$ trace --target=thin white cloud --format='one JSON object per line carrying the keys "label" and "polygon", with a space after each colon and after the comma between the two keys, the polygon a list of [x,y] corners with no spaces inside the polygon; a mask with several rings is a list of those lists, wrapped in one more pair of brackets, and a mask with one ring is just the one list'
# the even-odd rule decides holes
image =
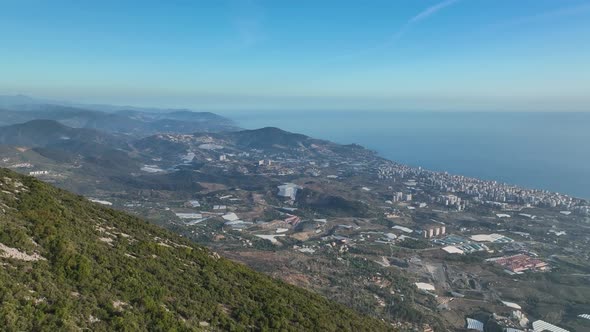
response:
{"label": "thin white cloud", "polygon": [[527,16],[520,17],[510,20],[499,23],[491,26],[492,29],[496,28],[503,28],[522,25],[528,24],[541,21],[549,20],[562,17],[578,15],[584,14],[590,12],[590,3],[586,3],[581,5],[576,6],[564,7],[559,8],[549,11],[538,13]]}
{"label": "thin white cloud", "polygon": [[411,18],[400,28],[396,34],[394,34],[390,42],[391,43],[395,42],[403,36],[411,27],[419,22],[427,19],[444,9],[459,2],[461,0],[445,0],[429,7],[425,9],[416,15]]}
{"label": "thin white cloud", "polygon": [[407,31],[414,25],[429,18],[444,9],[457,3],[462,0],[445,0],[428,7],[409,19],[387,40],[377,45],[363,50],[352,53],[341,55],[335,58],[342,59],[350,59],[365,54],[377,51],[393,45],[406,34]]}
{"label": "thin white cloud", "polygon": [[264,20],[264,9],[257,1],[251,0],[240,0],[232,2],[233,16],[232,14],[231,22],[236,32],[237,42],[238,40],[237,46],[247,48],[255,45],[264,40],[266,35],[263,22]]}
{"label": "thin white cloud", "polygon": [[441,10],[454,4],[458,2],[460,0],[447,0],[442,2],[441,2],[427,8],[418,14],[411,18],[408,22],[409,24],[424,20],[434,15]]}

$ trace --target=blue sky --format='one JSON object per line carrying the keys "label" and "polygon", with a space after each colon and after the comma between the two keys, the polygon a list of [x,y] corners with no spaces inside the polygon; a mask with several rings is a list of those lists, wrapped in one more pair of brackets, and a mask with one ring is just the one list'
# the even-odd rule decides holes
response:
{"label": "blue sky", "polygon": [[413,110],[518,110],[590,111],[590,0],[405,0],[330,1],[326,0],[216,1],[88,1],[2,0],[0,4],[0,94],[22,93],[39,97],[89,102],[181,107],[215,110],[252,109],[330,109]]}

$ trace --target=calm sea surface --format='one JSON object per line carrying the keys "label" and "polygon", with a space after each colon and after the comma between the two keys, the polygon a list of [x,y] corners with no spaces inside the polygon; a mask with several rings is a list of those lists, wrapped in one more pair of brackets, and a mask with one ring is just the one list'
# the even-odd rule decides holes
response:
{"label": "calm sea surface", "polygon": [[250,129],[272,126],[340,143],[357,143],[376,151],[385,158],[410,165],[486,179],[491,179],[538,189],[546,189],[590,199],[590,113],[523,113],[403,112],[309,112],[261,111],[229,113],[225,115],[235,120],[240,126]]}

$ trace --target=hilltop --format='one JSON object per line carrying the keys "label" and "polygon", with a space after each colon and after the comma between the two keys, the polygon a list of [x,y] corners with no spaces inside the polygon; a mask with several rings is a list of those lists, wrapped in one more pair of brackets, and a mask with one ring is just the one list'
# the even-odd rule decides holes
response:
{"label": "hilltop", "polygon": [[237,145],[243,148],[257,148],[286,147],[298,147],[307,145],[314,141],[310,138],[304,135],[295,133],[291,133],[275,127],[267,127],[258,129],[238,131],[236,132],[228,133],[227,136],[235,141]]}
{"label": "hilltop", "polygon": [[0,313],[0,324],[8,330],[70,330],[91,329],[96,331],[125,330],[262,330],[266,329],[334,331],[338,330],[369,331],[387,330],[387,326],[379,321],[360,315],[320,296],[276,280],[220,257],[215,253],[181,237],[132,216],[92,203],[81,197],[56,188],[30,177],[22,176],[5,169],[0,169],[0,295],[3,303]]}

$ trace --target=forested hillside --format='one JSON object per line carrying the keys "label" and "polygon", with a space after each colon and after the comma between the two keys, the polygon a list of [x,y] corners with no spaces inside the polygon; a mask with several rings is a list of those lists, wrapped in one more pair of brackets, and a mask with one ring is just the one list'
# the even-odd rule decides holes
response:
{"label": "forested hillside", "polygon": [[0,326],[7,331],[78,331],[82,329],[97,331],[128,331],[149,330],[160,331],[217,330],[230,331],[255,330],[379,331],[389,329],[384,323],[361,315],[320,296],[273,279],[225,259],[210,251],[180,237],[132,216],[92,203],[83,198],[48,185],[33,178],[23,176],[0,168]]}

